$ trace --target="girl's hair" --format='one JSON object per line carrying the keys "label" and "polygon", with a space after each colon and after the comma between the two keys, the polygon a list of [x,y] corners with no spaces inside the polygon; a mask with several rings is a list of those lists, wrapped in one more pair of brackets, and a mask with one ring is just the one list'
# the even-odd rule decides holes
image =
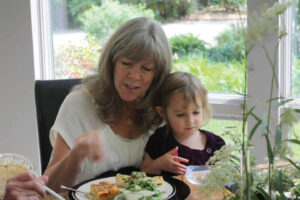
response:
{"label": "girl's hair", "polygon": [[93,95],[98,105],[98,112],[100,119],[107,123],[113,123],[117,121],[121,115],[121,106],[122,100],[119,95],[114,86],[114,66],[117,59],[124,57],[137,62],[145,58],[149,58],[153,60],[155,67],[155,73],[154,78],[149,88],[143,98],[137,103],[133,121],[143,132],[156,128],[160,122],[159,116],[154,111],[155,96],[163,81],[166,75],[170,73],[172,66],[172,52],[167,38],[160,24],[153,20],[142,17],[129,20],[119,27],[109,40],[103,49],[101,55],[97,74],[86,78],[83,82]]}
{"label": "girl's hair", "polygon": [[172,95],[178,92],[183,94],[185,98],[188,102],[193,101],[197,104],[200,102],[197,102],[197,97],[200,97],[201,101],[201,105],[197,105],[202,107],[202,113],[203,123],[202,125],[208,122],[211,116],[211,108],[208,102],[207,95],[207,91],[202,84],[200,80],[191,74],[183,72],[175,72],[167,76],[163,85],[157,94],[157,106],[164,108],[162,109],[166,109],[170,102],[171,98]]}

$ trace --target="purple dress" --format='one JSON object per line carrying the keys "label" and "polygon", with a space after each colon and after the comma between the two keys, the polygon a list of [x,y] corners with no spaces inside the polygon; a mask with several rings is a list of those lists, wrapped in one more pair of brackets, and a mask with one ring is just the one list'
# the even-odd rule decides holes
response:
{"label": "purple dress", "polygon": [[[177,146],[179,147],[178,152],[178,156],[188,159],[190,161],[187,163],[181,163],[187,165],[204,165],[213,154],[215,151],[220,149],[224,144],[225,146],[225,141],[221,137],[216,135],[211,132],[203,130],[199,130],[207,136],[205,147],[203,150],[193,149],[190,148],[177,142],[168,126],[164,126],[156,130],[155,133],[151,135],[146,145],[145,150],[153,160],[168,152]],[[169,172],[163,171],[161,175],[176,175]]]}

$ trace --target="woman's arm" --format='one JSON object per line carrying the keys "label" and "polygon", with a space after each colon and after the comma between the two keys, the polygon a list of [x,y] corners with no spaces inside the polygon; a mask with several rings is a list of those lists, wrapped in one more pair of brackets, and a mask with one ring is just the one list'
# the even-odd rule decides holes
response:
{"label": "woman's arm", "polygon": [[145,153],[144,159],[141,168],[141,170],[145,172],[145,173],[156,174],[160,174],[162,170],[172,172],[178,174],[185,174],[186,169],[187,167],[179,162],[188,162],[188,160],[184,158],[176,156],[176,154],[174,157],[175,152],[177,152],[178,148],[179,147],[175,147],[175,148],[154,160],[148,155],[150,154]]}
{"label": "woman's arm", "polygon": [[58,133],[57,139],[52,152],[50,161],[44,174],[48,176],[49,180],[47,185],[54,190],[58,192],[60,191],[60,186],[63,185],[72,187],[76,183],[79,176],[81,172],[81,167],[83,162],[86,157],[90,158],[93,161],[101,161],[103,156],[102,154],[101,135],[100,131],[97,130],[93,131],[89,131],[83,134],[75,139],[74,146],[71,150],[69,147],[60,135]]}

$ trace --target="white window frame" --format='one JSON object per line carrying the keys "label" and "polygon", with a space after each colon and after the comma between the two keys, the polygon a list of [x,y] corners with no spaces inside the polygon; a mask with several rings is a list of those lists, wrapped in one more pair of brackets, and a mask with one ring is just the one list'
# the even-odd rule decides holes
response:
{"label": "white window frame", "polygon": [[34,38],[33,43],[34,47],[35,79],[40,80],[45,80],[54,79],[55,77],[53,60],[52,55],[53,50],[52,39],[52,32],[50,24],[51,24],[50,5],[50,1],[46,0],[31,0],[30,3],[31,5],[33,37]]}

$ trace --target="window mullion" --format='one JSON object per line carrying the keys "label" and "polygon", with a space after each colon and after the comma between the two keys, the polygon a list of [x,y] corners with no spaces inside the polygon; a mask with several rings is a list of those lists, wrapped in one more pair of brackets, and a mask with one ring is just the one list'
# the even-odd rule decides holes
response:
{"label": "window mullion", "polygon": [[34,45],[35,67],[36,74],[35,72],[36,79],[54,79],[55,74],[54,73],[54,68],[52,52],[53,52],[52,37],[52,33],[50,23],[51,25],[50,5],[50,1],[46,0],[47,1],[31,0],[31,7],[33,15],[32,19],[33,25],[34,32],[33,30]]}

